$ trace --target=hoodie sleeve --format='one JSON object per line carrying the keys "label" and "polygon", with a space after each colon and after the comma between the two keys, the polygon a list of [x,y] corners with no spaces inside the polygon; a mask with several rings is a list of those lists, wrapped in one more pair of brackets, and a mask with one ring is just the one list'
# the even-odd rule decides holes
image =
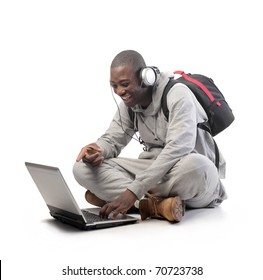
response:
{"label": "hoodie sleeve", "polygon": [[129,116],[128,109],[123,102],[121,102],[118,109],[115,114],[111,122],[109,127],[106,131],[96,142],[97,145],[102,148],[103,152],[103,156],[106,158],[110,158],[117,157],[120,153],[123,148],[129,143],[133,136],[135,132],[134,130],[134,126]]}
{"label": "hoodie sleeve", "polygon": [[195,98],[192,92],[185,86],[181,84],[176,84],[170,91],[167,97],[167,104],[169,111],[169,122],[168,126],[165,146],[151,166],[141,173],[136,176],[136,178],[127,188],[137,195],[139,199],[150,189],[157,184],[164,175],[183,157],[191,153],[195,148],[197,129],[197,123],[202,119],[206,118],[205,112]]}

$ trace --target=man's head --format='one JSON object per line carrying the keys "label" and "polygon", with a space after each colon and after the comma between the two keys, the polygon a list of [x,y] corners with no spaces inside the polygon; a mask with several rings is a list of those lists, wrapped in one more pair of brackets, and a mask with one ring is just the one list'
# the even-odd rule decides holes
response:
{"label": "man's head", "polygon": [[133,50],[125,50],[116,55],[111,64],[111,68],[115,68],[117,67],[129,65],[130,67],[133,71],[138,77],[139,79],[140,71],[141,69],[147,66],[142,56],[137,52]]}
{"label": "man's head", "polygon": [[143,87],[140,75],[142,69],[146,67],[145,62],[143,58],[138,52],[131,50],[126,50],[116,55],[111,64],[110,75],[110,83],[115,93],[120,96],[128,107],[133,107],[138,104],[146,108],[151,102],[152,98],[152,87]]}

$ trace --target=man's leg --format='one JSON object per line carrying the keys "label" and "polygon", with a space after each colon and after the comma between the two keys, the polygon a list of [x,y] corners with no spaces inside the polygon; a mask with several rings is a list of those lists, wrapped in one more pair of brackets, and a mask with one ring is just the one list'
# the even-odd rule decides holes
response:
{"label": "man's leg", "polygon": [[[185,201],[187,206],[194,208],[198,208],[216,205],[217,202],[226,199],[224,188],[219,179],[218,172],[213,162],[203,155],[197,154],[189,154],[180,160],[161,180],[158,184],[148,191],[156,196],[167,197],[179,196]],[[77,182],[100,198],[108,202],[115,200],[126,188],[125,186],[133,181],[136,175],[146,169],[152,164],[153,160],[143,159],[114,158],[104,161],[99,167],[94,167],[88,166],[82,162],[79,162],[74,165],[73,172]]]}
{"label": "man's leg", "polygon": [[151,160],[138,159],[118,158],[112,158],[104,161],[100,166],[94,167],[87,165],[81,161],[74,164],[73,171],[74,176],[77,182],[82,186],[93,193],[99,198],[108,202],[115,200],[126,189],[125,185],[126,186],[134,180],[136,174],[147,168],[152,162]]}
{"label": "man's leg", "polygon": [[165,177],[164,182],[152,190],[157,193],[164,189],[169,190],[168,196],[180,196],[182,200],[184,200],[187,206],[193,208],[211,207],[215,206],[227,198],[224,188],[219,178],[218,171],[214,163],[204,156],[199,154],[189,154],[180,160]]}
{"label": "man's leg", "polygon": [[204,156],[197,154],[190,154],[181,159],[164,177],[160,183],[149,191],[154,195],[148,195],[149,198],[141,199],[139,209],[143,220],[149,217],[156,218],[164,218],[171,222],[179,222],[184,214],[184,205],[193,208],[213,207],[219,205],[226,197],[224,188],[219,179],[218,171],[213,162]]}

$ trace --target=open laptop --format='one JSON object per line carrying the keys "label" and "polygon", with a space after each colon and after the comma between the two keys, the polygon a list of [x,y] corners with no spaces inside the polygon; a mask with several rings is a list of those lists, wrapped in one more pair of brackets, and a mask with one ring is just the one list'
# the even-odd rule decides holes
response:
{"label": "open laptop", "polygon": [[94,208],[80,209],[75,200],[70,190],[59,169],[59,168],[27,162],[24,162],[33,180],[38,188],[50,211],[51,216],[63,222],[79,228],[87,230],[117,226],[135,223],[138,219],[131,216],[119,214],[116,219],[103,219],[99,217],[100,208]]}

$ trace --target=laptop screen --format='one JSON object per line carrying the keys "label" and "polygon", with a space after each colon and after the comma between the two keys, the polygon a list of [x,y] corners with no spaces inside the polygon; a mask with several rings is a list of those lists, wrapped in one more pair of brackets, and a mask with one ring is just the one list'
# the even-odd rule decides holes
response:
{"label": "laptop screen", "polygon": [[53,167],[31,163],[25,162],[26,166],[31,176],[48,206],[64,210],[78,215],[82,215],[81,211],[78,206],[63,177],[59,169],[55,167]]}

